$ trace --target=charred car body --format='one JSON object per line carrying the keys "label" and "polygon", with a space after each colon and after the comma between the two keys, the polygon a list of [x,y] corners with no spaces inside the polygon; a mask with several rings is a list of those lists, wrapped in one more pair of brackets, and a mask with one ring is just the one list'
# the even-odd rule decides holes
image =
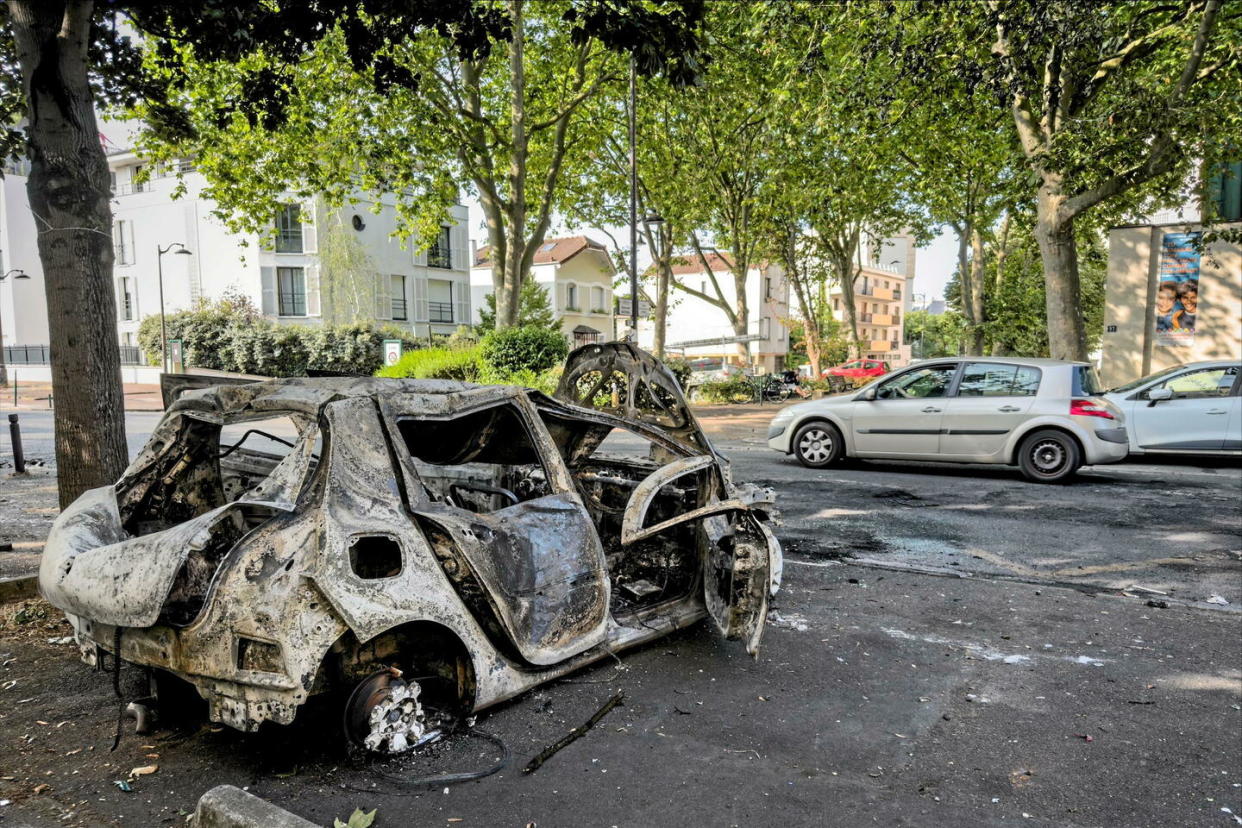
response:
{"label": "charred car body", "polygon": [[[396,752],[418,741],[425,707],[476,711],[612,653],[710,616],[723,634],[756,653],[770,595],[780,583],[780,548],[769,528],[771,491],[736,484],[685,405],[671,373],[629,344],[588,345],[571,354],[556,398],[518,387],[387,379],[289,379],[183,390],[118,484],[86,492],[57,518],[46,545],[39,578],[42,594],[68,616],[88,665],[117,649],[124,660],[190,682],[209,704],[209,718],[246,731],[267,720],[288,724],[307,697],[325,691],[352,692],[345,715],[350,738],[373,749]],[[273,420],[284,421],[288,440],[274,433]]]}

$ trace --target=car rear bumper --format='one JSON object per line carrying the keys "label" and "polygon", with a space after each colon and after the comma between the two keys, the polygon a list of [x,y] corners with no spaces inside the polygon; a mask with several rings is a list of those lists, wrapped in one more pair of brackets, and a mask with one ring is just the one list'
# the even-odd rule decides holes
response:
{"label": "car rear bumper", "polygon": [[1114,428],[1095,430],[1091,433],[1091,439],[1084,442],[1085,455],[1084,462],[1089,465],[1095,465],[1119,462],[1125,459],[1129,452],[1129,441],[1127,429],[1123,426]]}

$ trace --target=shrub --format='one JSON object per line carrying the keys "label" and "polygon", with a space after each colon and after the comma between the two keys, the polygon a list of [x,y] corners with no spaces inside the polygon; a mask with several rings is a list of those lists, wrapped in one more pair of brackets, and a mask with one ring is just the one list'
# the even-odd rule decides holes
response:
{"label": "shrub", "polygon": [[720,403],[750,402],[754,399],[754,388],[750,380],[740,377],[716,382],[706,382],[696,387],[696,399],[701,402]]}
{"label": "shrub", "polygon": [[479,348],[454,349],[450,348],[425,348],[404,353],[401,359],[397,364],[379,369],[375,376],[420,379],[448,379],[472,382],[479,381],[481,370]]}
{"label": "shrub", "polygon": [[664,360],[664,365],[672,372],[683,392],[687,387],[688,381],[693,371],[692,367],[686,359],[679,357],[671,357]]}
{"label": "shrub", "polygon": [[480,346],[481,356],[490,366],[506,375],[525,370],[537,373],[543,372],[562,362],[568,354],[568,346],[564,336],[560,332],[536,327],[516,327],[489,332],[483,339]]}

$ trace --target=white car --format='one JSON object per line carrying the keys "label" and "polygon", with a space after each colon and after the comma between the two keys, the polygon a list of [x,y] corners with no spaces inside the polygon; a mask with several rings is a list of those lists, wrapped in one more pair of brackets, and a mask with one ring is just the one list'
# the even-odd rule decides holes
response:
{"label": "white car", "polygon": [[1081,466],[1120,462],[1128,453],[1128,437],[1123,412],[1103,397],[1093,367],[1088,364],[1045,359],[975,357],[927,360],[880,378],[858,391],[785,407],[771,422],[768,433],[768,447],[795,456],[805,467],[822,468],[848,457],[883,458],[1018,465],[1027,478],[1039,482],[1064,481]]}
{"label": "white car", "polygon": [[1154,373],[1111,390],[1105,396],[1124,412],[1129,428],[1129,449],[1132,454],[1161,453],[1184,453],[1242,455],[1242,372],[1237,359],[1183,364]]}

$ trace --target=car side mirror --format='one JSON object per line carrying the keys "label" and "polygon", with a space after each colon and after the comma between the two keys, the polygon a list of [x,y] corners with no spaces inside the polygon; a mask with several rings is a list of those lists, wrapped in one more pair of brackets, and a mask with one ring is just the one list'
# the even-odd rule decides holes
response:
{"label": "car side mirror", "polygon": [[863,391],[856,399],[862,401],[874,401],[877,397],[877,388],[870,388]]}
{"label": "car side mirror", "polygon": [[1172,390],[1166,387],[1151,390],[1147,393],[1148,407],[1154,407],[1157,402],[1172,399],[1173,395]]}

